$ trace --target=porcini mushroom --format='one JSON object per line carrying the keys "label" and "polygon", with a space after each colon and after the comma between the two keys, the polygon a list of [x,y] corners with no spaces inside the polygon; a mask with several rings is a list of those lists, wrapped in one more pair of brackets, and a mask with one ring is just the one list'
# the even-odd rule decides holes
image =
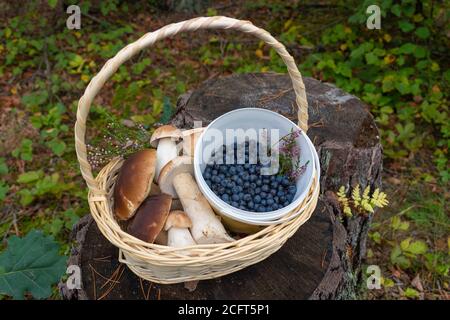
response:
{"label": "porcini mushroom", "polygon": [[183,139],[182,146],[183,156],[189,156],[193,157],[194,156],[195,146],[200,136],[206,128],[204,127],[199,127],[201,128],[196,128],[182,131]]}
{"label": "porcini mushroom", "polygon": [[158,185],[163,193],[170,194],[174,198],[179,198],[173,184],[173,180],[178,173],[187,172],[193,175],[194,171],[192,161],[193,163],[193,158],[186,156],[180,156],[173,159],[167,163],[161,171],[158,181]]}
{"label": "porcini mushroom", "polygon": [[177,145],[176,141],[182,138],[182,134],[180,130],[173,126],[169,125],[165,125],[156,129],[150,139],[150,144],[155,148],[157,148],[157,157],[156,170],[154,179],[157,181],[159,177],[161,171],[164,166],[171,160],[177,157],[178,153]]}
{"label": "porcini mushroom", "polygon": [[137,209],[151,191],[151,187],[155,172],[156,160],[156,151],[152,149],[145,149],[134,154],[124,161],[115,184],[114,191],[114,211],[119,220],[127,220],[132,217]]}
{"label": "porcini mushroom", "polygon": [[168,238],[167,245],[173,247],[183,247],[197,244],[196,243],[188,229],[192,227],[192,223],[189,217],[184,211],[177,210],[169,213],[169,215],[167,218],[164,229],[168,232]]}
{"label": "porcini mushroom", "polygon": [[172,199],[170,195],[161,193],[161,194],[154,195],[147,197],[137,211],[133,220],[128,227],[128,232],[132,235],[141,240],[151,243],[153,243],[164,227],[167,218],[170,210]]}
{"label": "porcini mushroom", "polygon": [[201,192],[196,182],[193,177],[193,169],[192,158],[188,156],[180,156],[170,161],[162,170],[158,182],[162,192],[166,193],[179,198],[186,214],[188,215],[192,222],[191,232],[194,239],[198,244],[205,244],[229,242],[234,241],[228,234],[206,199]]}

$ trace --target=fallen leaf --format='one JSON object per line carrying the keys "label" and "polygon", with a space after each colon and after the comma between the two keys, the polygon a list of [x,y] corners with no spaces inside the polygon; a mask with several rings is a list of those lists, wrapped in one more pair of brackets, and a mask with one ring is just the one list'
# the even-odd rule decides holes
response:
{"label": "fallen leaf", "polygon": [[421,292],[423,292],[424,289],[423,288],[419,274],[417,274],[415,278],[412,280],[411,285],[413,286]]}

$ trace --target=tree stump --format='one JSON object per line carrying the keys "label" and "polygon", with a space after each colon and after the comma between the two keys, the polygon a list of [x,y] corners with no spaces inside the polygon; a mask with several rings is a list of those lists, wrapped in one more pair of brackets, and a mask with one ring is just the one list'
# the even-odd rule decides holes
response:
{"label": "tree stump", "polygon": [[[311,78],[304,78],[309,106],[309,136],[314,143],[319,154],[321,167],[321,195],[316,209],[313,215],[280,250],[264,261],[240,271],[217,279],[201,281],[195,291],[189,292],[183,284],[161,285],[141,280],[126,267],[117,261],[118,250],[103,237],[89,214],[74,227],[73,236],[77,242],[68,263],[78,265],[82,273],[82,289],[70,291],[63,282],[59,285],[64,299],[350,299],[356,297],[356,289],[361,276],[361,262],[365,255],[367,234],[371,216],[357,216],[350,218],[344,216],[334,194],[343,184],[346,188],[357,185],[376,187],[381,186],[382,152],[377,128],[367,106],[357,98],[344,92],[330,84],[320,82]],[[177,104],[177,111],[171,122],[180,128],[192,128],[194,120],[202,121],[204,126],[220,115],[237,108],[250,107],[260,107],[275,111],[296,122],[295,102],[294,93],[288,76],[277,74],[243,74],[208,80],[195,90],[180,97]]]}

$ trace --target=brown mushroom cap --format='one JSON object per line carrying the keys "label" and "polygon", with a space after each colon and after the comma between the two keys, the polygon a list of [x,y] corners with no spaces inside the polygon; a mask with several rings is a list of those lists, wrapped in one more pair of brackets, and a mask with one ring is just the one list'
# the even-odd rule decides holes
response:
{"label": "brown mushroom cap", "polygon": [[152,147],[157,148],[158,144],[158,140],[164,138],[173,138],[177,140],[182,138],[182,132],[177,128],[173,126],[169,125],[165,125],[156,129],[152,135],[150,141],[150,143]]}
{"label": "brown mushroom cap", "polygon": [[166,164],[161,171],[158,180],[158,184],[162,192],[170,195],[175,198],[179,198],[178,197],[177,193],[173,185],[173,181],[174,177],[180,173],[185,172],[194,175],[193,158],[186,156],[179,156]]}
{"label": "brown mushroom cap", "polygon": [[134,154],[127,159],[122,166],[114,188],[114,211],[116,216],[121,220],[126,220],[132,217],[139,206],[149,194],[153,178],[154,178],[156,162],[156,151],[153,149],[145,149]]}
{"label": "brown mushroom cap", "polygon": [[139,239],[150,243],[154,242],[156,238],[163,228],[166,220],[169,213],[172,199],[170,195],[164,194],[159,194],[147,197],[137,211],[135,216],[128,228],[129,233]]}
{"label": "brown mushroom cap", "polygon": [[180,210],[176,210],[170,212],[165,224],[164,230],[168,230],[173,227],[178,228],[191,228],[192,224],[191,220],[185,212]]}

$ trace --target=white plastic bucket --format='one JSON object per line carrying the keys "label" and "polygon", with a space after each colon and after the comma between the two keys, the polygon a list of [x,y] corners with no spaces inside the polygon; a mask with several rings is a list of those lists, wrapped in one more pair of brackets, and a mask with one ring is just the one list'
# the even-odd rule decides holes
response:
{"label": "white plastic bucket", "polygon": [[[302,165],[309,162],[304,173],[300,177],[297,181],[297,192],[291,204],[278,210],[266,212],[252,212],[233,207],[224,201],[212,191],[206,183],[202,173],[207,163],[205,160],[210,154],[204,154],[212,138],[213,129],[220,131],[225,138],[227,129],[243,129],[244,131],[248,129],[278,129],[280,138],[285,135],[291,133],[291,129],[300,130],[297,125],[285,117],[279,114],[269,110],[258,108],[244,108],[229,112],[215,119],[204,131],[195,147],[194,160],[194,171],[196,179],[200,189],[216,212],[222,216],[246,224],[258,226],[262,226],[284,221],[284,217],[300,205],[306,197],[311,186],[313,178],[313,173],[316,169],[320,173],[317,154],[311,140],[302,130],[300,135],[296,140],[301,149],[300,164]],[[288,218],[292,218],[296,216],[291,214]]]}

